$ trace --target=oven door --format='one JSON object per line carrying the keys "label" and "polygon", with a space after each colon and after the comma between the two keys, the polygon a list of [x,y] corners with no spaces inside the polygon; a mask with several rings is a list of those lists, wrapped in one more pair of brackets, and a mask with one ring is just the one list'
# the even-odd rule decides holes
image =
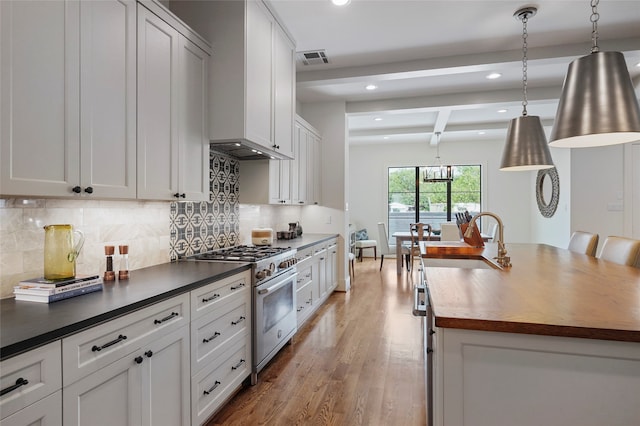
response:
{"label": "oven door", "polygon": [[254,363],[256,367],[256,373],[262,369],[268,362],[297,331],[296,304],[296,291],[295,287],[297,271],[293,269],[263,283],[255,288],[255,330]]}

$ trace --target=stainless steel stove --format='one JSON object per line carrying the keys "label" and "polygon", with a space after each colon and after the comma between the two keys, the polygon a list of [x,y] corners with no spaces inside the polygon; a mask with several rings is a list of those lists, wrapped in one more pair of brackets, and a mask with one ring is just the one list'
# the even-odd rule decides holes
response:
{"label": "stainless steel stove", "polygon": [[189,259],[194,261],[223,262],[245,262],[252,263],[252,303],[253,325],[252,330],[253,356],[251,384],[257,383],[257,375],[262,369],[293,336],[297,330],[296,305],[296,249],[288,247],[260,246],[246,246],[242,245],[195,255]]}

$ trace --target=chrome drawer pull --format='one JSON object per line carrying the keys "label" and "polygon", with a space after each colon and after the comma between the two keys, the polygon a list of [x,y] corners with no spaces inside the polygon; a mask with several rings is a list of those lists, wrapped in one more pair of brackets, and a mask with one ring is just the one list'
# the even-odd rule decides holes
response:
{"label": "chrome drawer pull", "polygon": [[241,359],[239,363],[236,365],[231,367],[232,370],[236,370],[236,369],[240,368],[241,365],[245,363],[245,360],[243,359]]}
{"label": "chrome drawer pull", "polygon": [[209,389],[208,390],[204,390],[204,395],[208,395],[216,389],[221,383],[222,382],[216,381],[215,381],[214,385]]}
{"label": "chrome drawer pull", "polygon": [[105,344],[101,346],[94,345],[92,348],[92,352],[98,352],[104,349],[120,342],[127,339],[127,336],[123,335],[119,335],[118,338]]}
{"label": "chrome drawer pull", "polygon": [[204,303],[206,303],[210,301],[214,300],[220,297],[220,295],[218,294],[212,294],[214,295],[208,298],[203,298],[202,301]]}
{"label": "chrome drawer pull", "polygon": [[215,332],[214,335],[209,338],[207,338],[203,339],[203,343],[208,343],[212,341],[217,337],[221,335],[219,332]]}
{"label": "chrome drawer pull", "polygon": [[239,284],[240,285],[230,287],[230,290],[234,291],[235,290],[236,290],[245,286],[245,283],[243,282]]}
{"label": "chrome drawer pull", "polygon": [[16,380],[15,384],[7,388],[0,390],[0,396],[2,396],[19,388],[22,386],[29,384],[28,380],[25,379],[21,377]]}
{"label": "chrome drawer pull", "polygon": [[232,325],[236,325],[245,320],[245,317],[244,316],[240,316],[238,320],[236,321],[232,321],[231,323]]}
{"label": "chrome drawer pull", "polygon": [[301,306],[297,309],[297,312],[299,312],[303,310],[304,308],[305,307]]}
{"label": "chrome drawer pull", "polygon": [[162,320],[154,320],[154,324],[160,324],[169,320],[173,318],[174,317],[179,316],[179,314],[175,312],[172,312],[171,314],[166,317],[161,319]]}

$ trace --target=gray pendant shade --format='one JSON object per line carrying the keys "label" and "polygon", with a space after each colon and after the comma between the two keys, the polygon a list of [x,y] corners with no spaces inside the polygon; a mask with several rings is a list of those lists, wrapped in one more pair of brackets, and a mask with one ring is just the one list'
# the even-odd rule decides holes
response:
{"label": "gray pendant shade", "polygon": [[591,147],[618,144],[640,140],[640,109],[623,54],[619,52],[595,52],[571,62],[565,80],[549,144],[555,147]]}
{"label": "gray pendant shade", "polygon": [[506,143],[503,152],[500,170],[507,171],[523,171],[550,168],[554,166],[541,122],[539,116],[520,116],[510,121],[508,129]]}

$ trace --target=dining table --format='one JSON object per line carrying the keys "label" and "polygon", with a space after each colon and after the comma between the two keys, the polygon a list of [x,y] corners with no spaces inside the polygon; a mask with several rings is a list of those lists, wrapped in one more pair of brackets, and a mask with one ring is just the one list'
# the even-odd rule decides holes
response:
{"label": "dining table", "polygon": [[[411,231],[395,231],[391,236],[395,238],[396,244],[396,260],[397,274],[401,274],[403,269],[402,248],[403,242],[411,241]],[[440,235],[431,234],[428,238],[429,241],[441,241]],[[491,241],[492,236],[487,234],[481,233],[482,240],[486,242]],[[460,241],[464,241],[461,238]],[[425,235],[425,239],[427,238]]]}

